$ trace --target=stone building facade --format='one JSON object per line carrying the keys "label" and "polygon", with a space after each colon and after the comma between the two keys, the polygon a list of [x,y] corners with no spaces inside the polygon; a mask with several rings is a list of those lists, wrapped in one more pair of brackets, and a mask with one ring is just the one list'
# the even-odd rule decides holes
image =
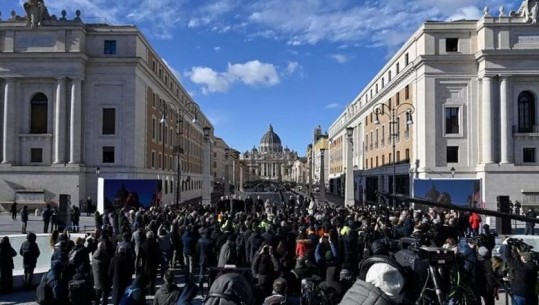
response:
{"label": "stone building facade", "polygon": [[[213,129],[210,122],[140,31],[134,26],[83,23],[79,11],[73,20],[52,16],[40,23],[28,24],[25,18],[13,14],[10,19],[0,21],[0,74],[1,128],[0,202],[42,203],[58,202],[60,194],[69,195],[73,204],[90,196],[95,200],[97,196],[97,178],[114,179],[158,179],[162,181],[162,197],[164,202],[173,202],[177,185],[181,186],[182,200],[201,197],[203,185],[211,186],[209,153]],[[181,161],[181,176],[176,172]],[[205,127],[210,137],[204,135]],[[175,183],[179,176],[182,183]]]}
{"label": "stone building facade", "polygon": [[[519,201],[525,206],[539,206],[539,68],[539,29],[532,11],[539,3],[535,1],[524,1],[518,10],[507,13],[506,8],[501,8],[492,16],[487,8],[483,17],[478,20],[462,20],[450,22],[426,22],[414,33],[346,108],[329,129],[330,151],[330,183],[340,180],[344,172],[342,168],[348,159],[354,167],[354,188],[356,200],[376,200],[374,192],[378,190],[392,192],[394,182],[398,193],[414,194],[415,180],[444,180],[477,179],[480,183],[481,207],[496,209],[497,196],[509,196],[512,201]],[[352,128],[351,149],[346,148],[348,128]]]}

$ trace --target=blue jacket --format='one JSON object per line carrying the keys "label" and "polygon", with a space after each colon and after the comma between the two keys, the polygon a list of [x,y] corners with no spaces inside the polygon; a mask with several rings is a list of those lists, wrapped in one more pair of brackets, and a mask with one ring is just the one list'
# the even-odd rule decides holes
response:
{"label": "blue jacket", "polygon": [[194,238],[193,237],[192,233],[188,231],[187,231],[183,234],[182,238],[183,252],[184,255],[193,255]]}

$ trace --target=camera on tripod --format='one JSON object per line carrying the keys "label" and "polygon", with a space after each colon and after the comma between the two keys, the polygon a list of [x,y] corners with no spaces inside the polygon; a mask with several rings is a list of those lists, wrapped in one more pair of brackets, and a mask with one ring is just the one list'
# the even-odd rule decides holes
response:
{"label": "camera on tripod", "polygon": [[429,265],[440,266],[451,264],[456,261],[456,256],[455,252],[449,249],[442,248],[436,247],[429,247],[423,246],[418,249],[418,252],[420,259],[427,261]]}

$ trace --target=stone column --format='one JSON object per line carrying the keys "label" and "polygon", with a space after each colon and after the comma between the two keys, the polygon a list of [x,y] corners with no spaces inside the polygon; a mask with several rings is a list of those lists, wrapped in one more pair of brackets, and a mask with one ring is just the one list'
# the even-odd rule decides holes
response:
{"label": "stone column", "polygon": [[482,140],[481,144],[482,148],[482,164],[489,164],[494,163],[492,130],[493,123],[492,120],[493,116],[492,114],[494,110],[493,107],[491,92],[492,92],[492,88],[491,77],[485,76],[484,75],[482,83],[482,93],[481,116],[481,132]]}
{"label": "stone column", "polygon": [[512,109],[508,102],[509,97],[508,92],[508,84],[509,80],[507,76],[500,76],[500,134],[501,154],[501,158],[500,163],[504,164],[513,163],[512,148],[513,148],[512,125],[513,120],[512,113]]}
{"label": "stone column", "polygon": [[4,86],[4,113],[3,122],[3,155],[2,164],[11,164],[15,162],[16,140],[16,110],[15,91],[15,87],[16,83],[14,79],[6,79]]}
{"label": "stone column", "polygon": [[353,145],[352,141],[352,137],[346,139],[346,165],[345,190],[344,203],[346,207],[353,206],[355,205],[354,194],[354,188],[353,165],[352,155],[353,151],[352,146]]}
{"label": "stone column", "polygon": [[211,171],[211,146],[210,142],[209,137],[205,137],[204,141],[203,154],[203,170],[202,191],[202,202],[204,206],[209,206],[211,203],[211,195],[212,189],[210,181]]}
{"label": "stone column", "polygon": [[65,99],[65,85],[66,81],[65,78],[58,78],[56,85],[56,95],[54,113],[54,164],[60,164],[65,162]]}
{"label": "stone column", "polygon": [[320,193],[320,199],[321,203],[325,203],[326,196],[325,179],[325,172],[324,168],[325,164],[325,155],[326,149],[321,148],[323,149],[320,149],[320,177],[319,181]]}
{"label": "stone column", "polygon": [[245,166],[241,163],[239,163],[239,190],[240,192],[244,192],[243,184],[244,182],[244,172]]}
{"label": "stone column", "polygon": [[81,79],[72,79],[71,84],[70,107],[70,157],[69,164],[79,164],[81,161],[81,127],[82,123],[81,118]]}

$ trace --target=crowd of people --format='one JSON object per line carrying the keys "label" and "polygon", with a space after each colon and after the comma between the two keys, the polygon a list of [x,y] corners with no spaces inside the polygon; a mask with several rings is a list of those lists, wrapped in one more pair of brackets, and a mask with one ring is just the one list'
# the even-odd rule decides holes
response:
{"label": "crowd of people", "polygon": [[[308,198],[293,195],[285,200],[274,202],[258,198],[222,198],[214,205],[165,206],[135,209],[111,209],[102,214],[95,212],[96,231],[73,241],[68,231],[62,232],[55,230],[50,234],[51,268],[41,280],[37,290],[38,299],[52,298],[50,304],[91,304],[113,304],[145,304],[146,295],[154,295],[153,304],[189,304],[198,293],[206,297],[206,304],[290,304],[292,299],[305,297],[305,279],[314,279],[317,289],[330,289],[332,293],[327,302],[346,305],[372,304],[372,293],[377,293],[376,304],[397,304],[403,302],[404,289],[390,291],[377,279],[355,279],[361,274],[361,263],[368,258],[377,257],[393,258],[394,250],[391,242],[404,238],[411,238],[421,245],[444,248],[459,254],[465,277],[474,288],[475,304],[493,305],[497,289],[503,286],[507,265],[512,271],[510,282],[512,297],[515,305],[537,305],[537,268],[530,251],[524,252],[506,241],[502,248],[500,257],[493,257],[495,235],[478,214],[431,208],[417,209],[379,205],[348,208],[325,204],[321,205]],[[35,243],[35,234],[28,233],[28,239],[18,252],[24,259],[25,283],[30,287],[37,257],[49,251],[40,251]],[[8,272],[17,253],[9,244],[9,239],[5,236],[0,243],[0,274],[2,291],[8,291],[10,278]],[[177,278],[186,283],[183,289],[178,288]],[[156,290],[156,280],[162,278],[163,284]],[[225,278],[237,284],[221,283]],[[204,289],[204,283],[209,283],[209,292]],[[232,275],[224,270],[234,270]]]}

